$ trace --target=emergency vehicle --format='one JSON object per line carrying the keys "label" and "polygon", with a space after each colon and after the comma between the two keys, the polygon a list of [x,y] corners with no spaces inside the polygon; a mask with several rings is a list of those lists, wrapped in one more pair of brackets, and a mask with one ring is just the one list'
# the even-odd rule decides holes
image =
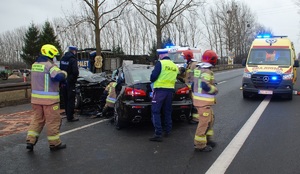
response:
{"label": "emergency vehicle", "polygon": [[255,95],[276,95],[283,96],[290,100],[292,99],[293,95],[293,87],[297,79],[296,74],[296,67],[299,67],[299,63],[296,57],[295,51],[293,43],[289,40],[287,36],[279,36],[263,35],[259,35],[253,42],[249,51],[247,59],[243,62],[243,66],[245,66],[242,83],[243,98],[248,98]]}
{"label": "emergency vehicle", "polygon": [[157,53],[162,52],[168,51],[168,55],[173,62],[179,67],[184,67],[185,69],[186,63],[186,62],[183,56],[183,52],[187,50],[191,50],[193,52],[194,58],[196,61],[200,62],[202,57],[201,49],[199,48],[188,47],[174,46],[169,46],[169,47],[162,49],[157,49]]}

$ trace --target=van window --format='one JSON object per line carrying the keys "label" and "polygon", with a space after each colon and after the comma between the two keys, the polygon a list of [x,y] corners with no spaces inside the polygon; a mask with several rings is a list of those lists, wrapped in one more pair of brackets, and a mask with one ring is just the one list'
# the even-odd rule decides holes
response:
{"label": "van window", "polygon": [[171,52],[173,53],[169,53],[168,55],[172,61],[176,64],[185,63],[184,56],[183,58],[182,52]]}
{"label": "van window", "polygon": [[290,66],[291,64],[291,54],[289,49],[253,49],[250,51],[250,55],[247,64],[250,65],[286,65]]}

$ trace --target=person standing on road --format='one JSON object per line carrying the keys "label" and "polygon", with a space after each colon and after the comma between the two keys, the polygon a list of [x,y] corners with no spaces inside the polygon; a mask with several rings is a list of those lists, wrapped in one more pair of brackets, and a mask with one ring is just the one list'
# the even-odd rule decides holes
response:
{"label": "person standing on road", "polygon": [[162,141],[162,134],[161,115],[161,111],[163,111],[164,116],[165,130],[165,134],[167,137],[170,133],[172,128],[172,99],[175,87],[176,78],[179,71],[177,65],[171,61],[168,56],[168,52],[159,52],[160,61],[157,62],[154,68],[150,77],[150,80],[153,84],[153,89],[154,89],[152,101],[152,120],[155,130],[155,135],[148,140],[153,141],[158,141],[158,142]]}
{"label": "person standing on road", "polygon": [[61,92],[63,96],[64,99],[65,111],[67,117],[67,121],[70,122],[78,121],[80,119],[75,117],[74,116],[75,102],[75,98],[76,94],[75,87],[79,73],[77,60],[75,56],[78,50],[77,47],[73,46],[69,46],[68,50],[62,58],[60,62],[60,68],[68,73],[68,77],[67,77],[66,81],[62,82],[61,85]]}
{"label": "person standing on road", "polygon": [[[196,66],[198,63],[194,58],[193,52],[191,50],[187,50],[183,52],[184,59],[187,61],[187,64],[184,76],[185,78],[184,77],[185,84],[189,87],[190,91],[190,94],[192,94],[191,89],[191,85],[193,82],[193,78],[194,70],[196,67]],[[188,122],[191,124],[198,124],[199,120],[199,116],[196,108],[193,105],[191,113],[192,116],[189,119],[188,117]],[[192,95],[191,96],[192,98]]]}
{"label": "person standing on road", "polygon": [[67,75],[65,71],[60,70],[52,61],[55,56],[59,54],[58,50],[55,46],[48,44],[42,46],[41,51],[41,56],[38,57],[36,61],[32,66],[31,73],[31,87],[32,91],[31,98],[32,107],[34,112],[34,115],[29,126],[28,132],[26,140],[27,146],[26,148],[30,151],[33,151],[34,145],[37,143],[40,133],[45,125],[47,125],[47,136],[49,144],[50,150],[53,151],[61,149],[66,148],[66,144],[62,144],[61,139],[60,141],[59,131],[61,123],[61,119],[59,111],[59,82],[66,79]]}
{"label": "person standing on road", "polygon": [[194,80],[192,85],[193,97],[193,104],[196,108],[198,112],[199,116],[199,121],[195,135],[194,140],[194,147],[196,151],[206,152],[210,152],[216,144],[212,139],[214,132],[213,133],[214,116],[213,112],[212,107],[215,103],[215,95],[219,92],[215,85],[213,70],[212,72],[211,68],[216,64],[218,57],[214,51],[210,50],[206,50],[203,55],[201,63],[197,64],[198,66],[194,71]]}

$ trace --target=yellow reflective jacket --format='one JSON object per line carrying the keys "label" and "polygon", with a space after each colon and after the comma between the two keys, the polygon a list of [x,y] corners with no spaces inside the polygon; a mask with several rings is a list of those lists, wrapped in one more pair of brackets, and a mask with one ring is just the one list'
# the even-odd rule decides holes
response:
{"label": "yellow reflective jacket", "polygon": [[[193,105],[196,106],[204,106],[211,105],[215,104],[215,96],[218,92],[218,90],[215,85],[215,83],[213,71],[212,71],[208,68],[203,68],[199,67],[195,69],[194,70],[194,79],[193,84],[194,82],[193,91]],[[210,90],[211,91],[204,91],[201,86],[201,82],[204,82],[209,86]]]}
{"label": "yellow reflective jacket", "polygon": [[160,60],[161,64],[161,70],[160,74],[157,79],[154,83],[154,88],[163,88],[174,89],[175,87],[176,78],[179,70],[178,69],[177,65],[175,64],[170,60],[166,59],[167,60]]}
{"label": "yellow reflective jacket", "polygon": [[31,74],[31,90],[32,88],[31,95],[31,103],[35,104],[44,105],[49,105],[57,103],[60,101],[59,94],[59,82],[53,80],[50,78],[54,78],[57,74],[62,73],[63,73],[56,65],[49,61],[45,62],[36,62],[32,65]]}

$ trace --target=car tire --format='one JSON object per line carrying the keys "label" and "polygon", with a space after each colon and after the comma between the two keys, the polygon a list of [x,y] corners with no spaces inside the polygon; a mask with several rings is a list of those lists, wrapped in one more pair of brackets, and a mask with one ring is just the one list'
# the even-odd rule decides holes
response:
{"label": "car tire", "polygon": [[249,92],[247,92],[243,91],[243,98],[245,99],[249,99],[251,95]]}
{"label": "car tire", "polygon": [[82,99],[80,95],[81,94],[76,94],[75,99],[75,109],[79,109],[81,105],[82,101]]}
{"label": "car tire", "polygon": [[124,121],[121,120],[118,113],[116,112],[118,111],[114,111],[114,124],[116,129],[119,130],[123,129],[126,125]]}

